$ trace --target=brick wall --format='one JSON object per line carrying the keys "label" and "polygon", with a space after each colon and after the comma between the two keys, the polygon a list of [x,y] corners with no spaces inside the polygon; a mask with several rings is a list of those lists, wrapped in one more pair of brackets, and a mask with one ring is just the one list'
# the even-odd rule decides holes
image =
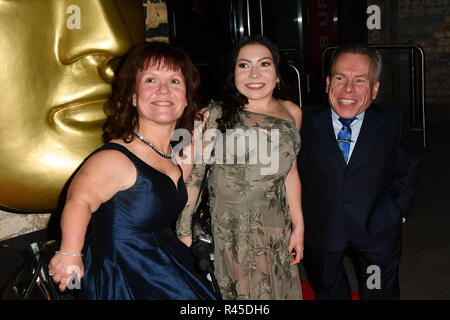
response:
{"label": "brick wall", "polygon": [[[368,5],[375,4],[381,8],[381,30],[369,30],[369,43],[374,44],[386,43],[409,44],[413,43],[421,46],[425,52],[425,70],[426,108],[427,122],[450,122],[450,68],[450,2],[446,0],[399,0],[395,1],[385,0],[368,0]],[[403,75],[398,73],[386,84],[381,83],[387,91],[394,92],[400,95],[403,90],[397,89],[403,84],[408,83]],[[391,65],[407,68],[409,63],[407,58],[397,58],[392,59]],[[405,98],[400,98],[401,104],[406,102]]]}

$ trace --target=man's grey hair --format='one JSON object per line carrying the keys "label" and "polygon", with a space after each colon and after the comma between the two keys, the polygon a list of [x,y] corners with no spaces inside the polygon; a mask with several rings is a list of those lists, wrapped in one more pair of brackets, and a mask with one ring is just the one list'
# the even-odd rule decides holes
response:
{"label": "man's grey hair", "polygon": [[380,79],[382,66],[382,57],[379,51],[374,48],[367,46],[369,45],[358,43],[352,44],[346,44],[339,47],[333,51],[330,61],[329,68],[329,75],[331,76],[333,66],[338,57],[344,53],[359,54],[368,56],[372,61],[374,65],[375,69],[373,83],[377,83]]}

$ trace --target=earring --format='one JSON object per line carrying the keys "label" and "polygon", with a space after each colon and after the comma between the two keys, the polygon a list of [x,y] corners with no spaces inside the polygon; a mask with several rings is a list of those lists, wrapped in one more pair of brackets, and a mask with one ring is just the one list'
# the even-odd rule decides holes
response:
{"label": "earring", "polygon": [[277,89],[280,90],[280,82],[277,82]]}

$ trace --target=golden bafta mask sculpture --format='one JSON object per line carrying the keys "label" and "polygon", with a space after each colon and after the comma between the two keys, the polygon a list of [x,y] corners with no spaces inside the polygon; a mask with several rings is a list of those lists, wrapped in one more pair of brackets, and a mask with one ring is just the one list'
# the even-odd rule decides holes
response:
{"label": "golden bafta mask sculpture", "polygon": [[102,126],[105,120],[104,105],[111,93],[111,82],[120,56],[124,55],[134,43],[143,42],[145,35],[144,14],[141,0],[0,0],[0,199],[0,206],[11,209],[27,211],[43,211],[55,208],[62,188],[75,170],[90,153],[102,144]]}

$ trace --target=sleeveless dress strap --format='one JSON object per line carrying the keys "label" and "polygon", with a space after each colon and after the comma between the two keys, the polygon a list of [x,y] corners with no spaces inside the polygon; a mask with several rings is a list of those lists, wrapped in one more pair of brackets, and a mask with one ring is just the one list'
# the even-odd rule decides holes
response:
{"label": "sleeveless dress strap", "polygon": [[106,150],[114,150],[118,151],[122,153],[132,160],[132,162],[136,162],[133,160],[139,159],[138,157],[125,147],[124,146],[117,143],[111,142],[107,142],[109,143],[106,143],[91,154],[93,155],[101,151]]}

